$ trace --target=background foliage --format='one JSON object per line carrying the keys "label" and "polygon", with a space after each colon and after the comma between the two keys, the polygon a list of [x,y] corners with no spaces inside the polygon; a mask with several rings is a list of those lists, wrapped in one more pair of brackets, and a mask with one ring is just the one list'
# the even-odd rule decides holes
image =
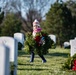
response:
{"label": "background foliage", "polygon": [[44,28],[46,28],[47,32],[50,34],[55,34],[57,38],[57,43],[60,44],[64,42],[65,41],[67,41],[75,36],[72,35],[73,28],[72,30],[73,25],[72,27],[73,23],[73,21],[71,11],[72,10],[68,9],[66,4],[55,2],[57,3],[54,3],[51,7],[49,11],[46,15],[46,20],[44,24]]}
{"label": "background foliage", "polygon": [[15,34],[13,33],[20,32],[21,28],[21,22],[14,14],[10,13],[11,14],[8,14],[5,18],[2,23],[1,30],[1,35],[4,36],[2,35],[7,36],[13,36]]}
{"label": "background foliage", "polygon": [[[75,0],[68,0],[69,1],[63,2],[63,0],[56,0],[55,3],[50,6],[50,9],[49,9],[49,4],[48,3],[50,3],[52,0],[51,1],[50,0],[46,0],[46,2],[44,0],[38,0],[38,1],[36,1],[37,2],[36,5],[33,2],[35,2],[33,0],[29,0],[29,1],[27,0],[27,1],[25,1],[23,0],[25,4],[23,4],[23,7],[22,7],[22,5],[21,5],[21,1],[19,0],[19,1],[15,0],[13,1],[13,0],[11,0],[10,2],[6,2],[6,3],[3,9],[4,12],[3,13],[0,13],[0,35],[9,35],[10,34],[11,37],[14,32],[19,31],[21,30],[21,32],[25,33],[29,31],[32,31],[32,23],[34,19],[37,18],[39,20],[39,22],[41,22],[41,26],[45,31],[50,34],[53,34],[56,35],[57,38],[57,43],[59,45],[63,44],[63,42],[65,42],[65,41],[69,41],[70,39],[74,39],[76,37],[76,10],[75,10],[76,9],[76,1]],[[7,16],[8,14],[12,12],[13,14],[15,14],[15,17],[14,20],[16,20],[16,21],[14,21],[12,22],[11,19],[9,18],[9,16]],[[25,15],[24,16],[22,16],[22,12],[21,11],[22,8],[25,7],[24,9],[25,9],[26,12],[26,16]],[[44,15],[44,9],[47,10],[47,4],[48,4],[48,9],[49,9],[49,11],[48,10],[46,15]],[[7,25],[7,22],[4,21],[7,19],[9,20],[10,19],[10,22],[9,25]],[[18,24],[20,22],[20,23],[23,23],[21,24],[22,28],[18,26],[20,26],[20,24]],[[18,24],[16,27],[15,24]],[[26,4],[27,6],[25,7],[25,4]],[[28,10],[26,9],[25,8],[28,8]],[[38,8],[38,5],[39,5],[39,8]],[[10,9],[8,9],[9,7]],[[17,19],[19,19],[17,20]],[[11,23],[13,23],[11,24]],[[3,1],[4,2],[4,1]],[[36,5],[37,5],[37,6]],[[22,8],[21,7],[22,7]],[[6,12],[6,13],[5,12]],[[44,15],[44,16],[43,15]],[[43,16],[43,17],[42,16]],[[8,17],[8,18],[7,17]],[[9,19],[8,18],[9,18]],[[16,23],[17,22],[17,23]],[[14,24],[15,23],[15,24]],[[20,29],[21,28],[21,29]],[[9,32],[8,32],[9,31]]]}

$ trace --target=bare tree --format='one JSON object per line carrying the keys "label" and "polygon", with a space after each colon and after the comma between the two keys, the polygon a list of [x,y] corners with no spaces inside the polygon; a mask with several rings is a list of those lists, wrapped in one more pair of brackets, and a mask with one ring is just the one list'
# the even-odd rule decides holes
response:
{"label": "bare tree", "polygon": [[[10,12],[14,12],[16,15],[17,16],[20,18],[23,24],[23,29],[25,32],[28,31],[32,31],[32,21],[33,23],[34,19],[38,19],[40,22],[44,16],[45,18],[45,12],[47,12],[47,10],[53,0],[4,0],[2,1],[6,4],[3,6],[3,10],[4,10],[6,14]],[[22,14],[26,14],[23,16],[22,18]],[[25,11],[22,11],[23,10]]]}

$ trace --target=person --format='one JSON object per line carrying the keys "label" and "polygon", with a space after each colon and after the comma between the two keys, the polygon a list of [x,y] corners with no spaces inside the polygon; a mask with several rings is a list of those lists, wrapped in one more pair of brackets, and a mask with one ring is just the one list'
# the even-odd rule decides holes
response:
{"label": "person", "polygon": [[[34,39],[36,35],[36,34],[40,32],[41,32],[42,29],[41,28],[39,23],[37,19],[35,19],[35,21],[33,23],[33,33],[32,34]],[[30,62],[33,62],[34,60],[35,54],[33,50],[31,51]],[[46,61],[46,60],[42,54],[38,54],[42,60],[42,63],[45,63]],[[43,42],[44,43],[46,41],[42,40],[45,38],[42,37],[39,41],[38,39],[38,43],[41,44]]]}

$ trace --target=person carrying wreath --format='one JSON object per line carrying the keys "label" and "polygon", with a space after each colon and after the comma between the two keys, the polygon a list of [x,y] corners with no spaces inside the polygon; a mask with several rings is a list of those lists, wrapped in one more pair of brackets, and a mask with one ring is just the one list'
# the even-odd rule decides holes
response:
{"label": "person carrying wreath", "polygon": [[37,19],[35,19],[33,23],[33,32],[27,32],[26,35],[26,39],[24,45],[25,43],[24,48],[24,50],[29,53],[31,53],[30,58],[30,62],[34,62],[35,53],[36,54],[38,54],[42,60],[42,63],[45,63],[46,61],[45,57],[43,55],[48,53],[49,48],[51,48],[51,47],[53,43],[53,42],[50,38],[47,33],[43,31]]}
{"label": "person carrying wreath", "polygon": [[[40,34],[40,33],[42,29],[41,28],[39,23],[37,19],[35,19],[35,21],[33,23],[33,34],[32,32],[33,37],[37,44],[39,46],[43,44],[45,44],[44,36],[43,38]],[[34,60],[34,58],[35,54],[33,50],[31,52],[30,62],[33,62]],[[41,58],[43,63],[47,62],[46,61],[46,60],[43,55],[44,54],[38,54]],[[39,36],[36,37],[36,35],[38,35],[39,33]]]}

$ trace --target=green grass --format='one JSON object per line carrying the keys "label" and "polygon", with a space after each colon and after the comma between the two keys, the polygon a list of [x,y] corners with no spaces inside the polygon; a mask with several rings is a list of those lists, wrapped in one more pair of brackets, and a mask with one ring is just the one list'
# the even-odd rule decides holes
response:
{"label": "green grass", "polygon": [[69,49],[65,49],[58,47],[55,49],[50,49],[48,54],[46,55],[45,56],[45,57],[47,61],[46,63],[42,63],[42,62],[41,58],[37,55],[35,55],[35,58],[33,63],[31,63],[29,62],[30,58],[30,55],[25,53],[24,51],[19,51],[19,52],[18,55],[19,53],[18,58],[18,66],[17,75],[76,75],[76,72],[71,70],[70,71],[68,70],[63,70],[62,67],[63,63],[64,64],[67,59],[68,55],[69,52],[70,54],[70,50]]}

